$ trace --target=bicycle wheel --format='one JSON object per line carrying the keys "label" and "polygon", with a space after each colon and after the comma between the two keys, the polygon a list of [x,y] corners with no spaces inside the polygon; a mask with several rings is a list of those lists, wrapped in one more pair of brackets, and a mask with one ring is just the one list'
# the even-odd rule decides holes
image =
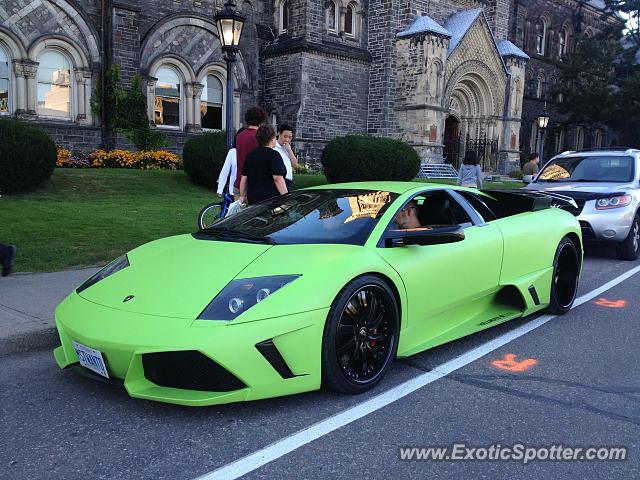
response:
{"label": "bicycle wheel", "polygon": [[202,209],[198,217],[198,226],[200,230],[207,228],[211,226],[221,218],[221,203],[214,203],[206,206]]}

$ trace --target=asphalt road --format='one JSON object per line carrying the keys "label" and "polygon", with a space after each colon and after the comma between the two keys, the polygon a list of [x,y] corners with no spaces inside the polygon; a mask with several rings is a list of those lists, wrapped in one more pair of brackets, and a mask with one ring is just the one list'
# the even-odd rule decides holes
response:
{"label": "asphalt road", "polygon": [[[640,273],[599,296],[613,303],[590,301],[520,337],[460,369],[368,415],[311,442],[247,474],[247,478],[515,478],[589,478],[637,479],[640,468],[640,356],[636,347],[640,342]],[[323,391],[250,403],[203,408],[189,408],[131,399],[123,390],[58,369],[49,350],[3,357],[0,366],[0,479],[191,479],[211,472],[424,373],[492,339],[533,321],[529,318],[509,323],[395,363],[389,376],[372,392],[358,396],[345,396]],[[525,444],[531,446],[626,446],[629,450],[625,461],[574,462],[458,461],[399,461],[400,446],[446,446],[455,443],[477,446]],[[614,260],[611,250],[591,250],[587,256],[579,295],[587,293],[639,264]],[[502,371],[491,363],[512,353],[529,368],[521,372]]]}

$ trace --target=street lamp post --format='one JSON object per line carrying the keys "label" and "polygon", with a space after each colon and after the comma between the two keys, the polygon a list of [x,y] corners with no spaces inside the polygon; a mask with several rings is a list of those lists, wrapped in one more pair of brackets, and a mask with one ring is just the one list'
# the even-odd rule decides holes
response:
{"label": "street lamp post", "polygon": [[538,128],[540,132],[540,149],[539,151],[540,161],[543,162],[544,155],[544,151],[545,131],[548,126],[549,121],[550,117],[546,110],[546,104],[544,110],[541,114],[539,114],[536,120]]}
{"label": "street lamp post", "polygon": [[234,98],[233,65],[236,60],[236,53],[239,43],[245,19],[245,17],[239,14],[235,8],[236,6],[233,0],[228,0],[225,4],[224,9],[216,13],[214,17],[217,26],[219,37],[227,68],[226,116],[226,137],[227,149],[233,148],[233,102]]}

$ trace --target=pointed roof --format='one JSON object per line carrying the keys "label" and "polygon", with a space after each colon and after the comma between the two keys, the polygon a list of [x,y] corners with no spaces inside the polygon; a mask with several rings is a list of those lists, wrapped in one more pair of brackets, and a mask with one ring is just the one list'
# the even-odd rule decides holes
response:
{"label": "pointed roof", "polygon": [[497,43],[497,47],[499,52],[502,57],[506,57],[510,56],[517,57],[527,60],[531,58],[524,52],[510,41],[508,40],[502,40]]}
{"label": "pointed roof", "polygon": [[448,18],[444,26],[451,34],[451,40],[449,44],[448,55],[452,53],[461,41],[477,18],[482,14],[482,9],[478,8],[475,9],[465,10],[455,13]]}
{"label": "pointed roof", "polygon": [[432,33],[450,38],[452,36],[450,32],[428,16],[418,16],[413,21],[408,28],[400,32],[395,36],[400,37],[406,37],[415,35],[419,33]]}

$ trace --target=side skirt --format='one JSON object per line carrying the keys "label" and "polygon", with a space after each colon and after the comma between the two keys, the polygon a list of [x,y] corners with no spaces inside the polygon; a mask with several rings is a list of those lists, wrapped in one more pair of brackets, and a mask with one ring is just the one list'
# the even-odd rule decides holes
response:
{"label": "side skirt", "polygon": [[527,306],[520,291],[515,286],[509,285],[490,295],[460,306],[422,322],[410,322],[413,326],[402,332],[397,357],[406,357],[446,343],[522,316],[527,312]]}

